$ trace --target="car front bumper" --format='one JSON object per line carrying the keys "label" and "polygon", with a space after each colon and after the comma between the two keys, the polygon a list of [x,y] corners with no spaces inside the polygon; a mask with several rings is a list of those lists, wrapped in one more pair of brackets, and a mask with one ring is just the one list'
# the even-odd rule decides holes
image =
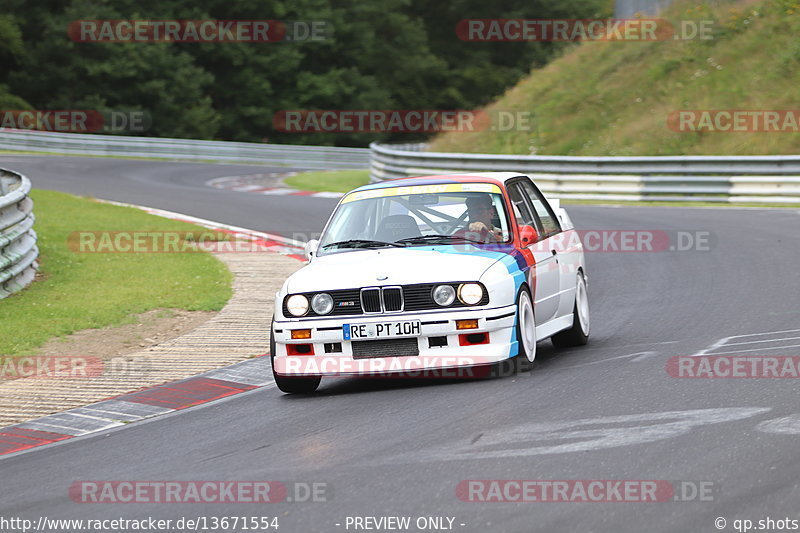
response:
{"label": "car front bumper", "polygon": [[[516,305],[498,308],[388,314],[275,321],[274,326],[275,352],[272,365],[277,374],[288,376],[330,376],[392,374],[412,375],[431,370],[454,369],[493,364],[517,355],[516,316]],[[420,336],[396,336],[390,340],[403,340],[403,345],[413,347],[409,355],[394,354],[385,356],[386,340],[343,340],[343,324],[373,324],[411,320],[420,320]],[[293,345],[311,345],[313,355],[289,355],[287,348]],[[478,320],[478,329],[456,329],[456,320]],[[291,330],[311,329],[311,339],[291,339]],[[484,343],[462,345],[466,340],[461,336],[485,334]],[[383,343],[360,347],[361,356],[353,357],[353,343]],[[446,338],[446,345],[436,346],[443,342]],[[413,349],[415,339],[417,350]]]}

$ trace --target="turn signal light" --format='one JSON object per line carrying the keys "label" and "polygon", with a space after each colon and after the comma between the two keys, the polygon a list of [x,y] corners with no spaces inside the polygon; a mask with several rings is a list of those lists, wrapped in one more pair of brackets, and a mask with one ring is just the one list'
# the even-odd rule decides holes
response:
{"label": "turn signal light", "polygon": [[456,326],[457,330],[470,329],[477,329],[479,320],[475,319],[476,320],[456,320]]}
{"label": "turn signal light", "polygon": [[311,339],[311,329],[302,329],[300,330],[291,330],[291,339]]}

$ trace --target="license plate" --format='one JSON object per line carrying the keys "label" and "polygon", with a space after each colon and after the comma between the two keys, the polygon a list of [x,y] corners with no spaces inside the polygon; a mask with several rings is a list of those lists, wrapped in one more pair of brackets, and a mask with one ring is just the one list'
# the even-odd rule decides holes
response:
{"label": "license plate", "polygon": [[347,341],[351,340],[355,341],[359,340],[402,337],[420,336],[420,321],[408,321],[377,323],[361,324],[343,324],[343,340]]}

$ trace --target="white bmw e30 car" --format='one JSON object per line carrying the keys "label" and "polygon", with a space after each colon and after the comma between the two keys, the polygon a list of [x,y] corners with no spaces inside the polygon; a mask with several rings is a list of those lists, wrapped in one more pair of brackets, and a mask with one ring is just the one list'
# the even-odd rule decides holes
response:
{"label": "white bmw e30 car", "polygon": [[550,338],[556,347],[585,345],[591,332],[583,247],[567,213],[556,201],[548,201],[529,177],[511,172],[432,176],[391,180],[363,186],[343,196],[319,238],[306,243],[306,255],[310,262],[288,278],[276,296],[270,350],[273,372],[278,389],[288,393],[310,393],[317,389],[322,376],[385,374],[412,375],[416,372],[490,365],[517,356],[534,361],[537,341]]}

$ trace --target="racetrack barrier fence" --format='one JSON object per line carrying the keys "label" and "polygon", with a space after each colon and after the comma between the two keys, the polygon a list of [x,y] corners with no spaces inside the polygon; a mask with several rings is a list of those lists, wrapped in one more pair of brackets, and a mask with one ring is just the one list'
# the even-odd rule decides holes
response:
{"label": "racetrack barrier fence", "polygon": [[498,171],[510,171],[530,175],[546,195],[557,198],[581,200],[690,202],[800,204],[800,155],[770,156],[670,156],[648,157],[580,157],[426,152],[426,144],[408,144],[392,145],[371,143],[370,180],[374,182],[401,177]]}
{"label": "racetrack barrier fence", "polygon": [[370,155],[368,148],[355,148],[220,141],[74,133],[68,133],[0,128],[0,149],[6,150],[71,155],[134,157],[161,159],[274,165],[313,170],[367,169]]}
{"label": "racetrack barrier fence", "polygon": [[31,188],[31,182],[26,176],[9,170],[0,169],[0,299],[7,297],[23,288],[32,282],[38,267],[38,257],[37,236],[33,228],[35,218],[33,212],[33,202],[29,196]]}

